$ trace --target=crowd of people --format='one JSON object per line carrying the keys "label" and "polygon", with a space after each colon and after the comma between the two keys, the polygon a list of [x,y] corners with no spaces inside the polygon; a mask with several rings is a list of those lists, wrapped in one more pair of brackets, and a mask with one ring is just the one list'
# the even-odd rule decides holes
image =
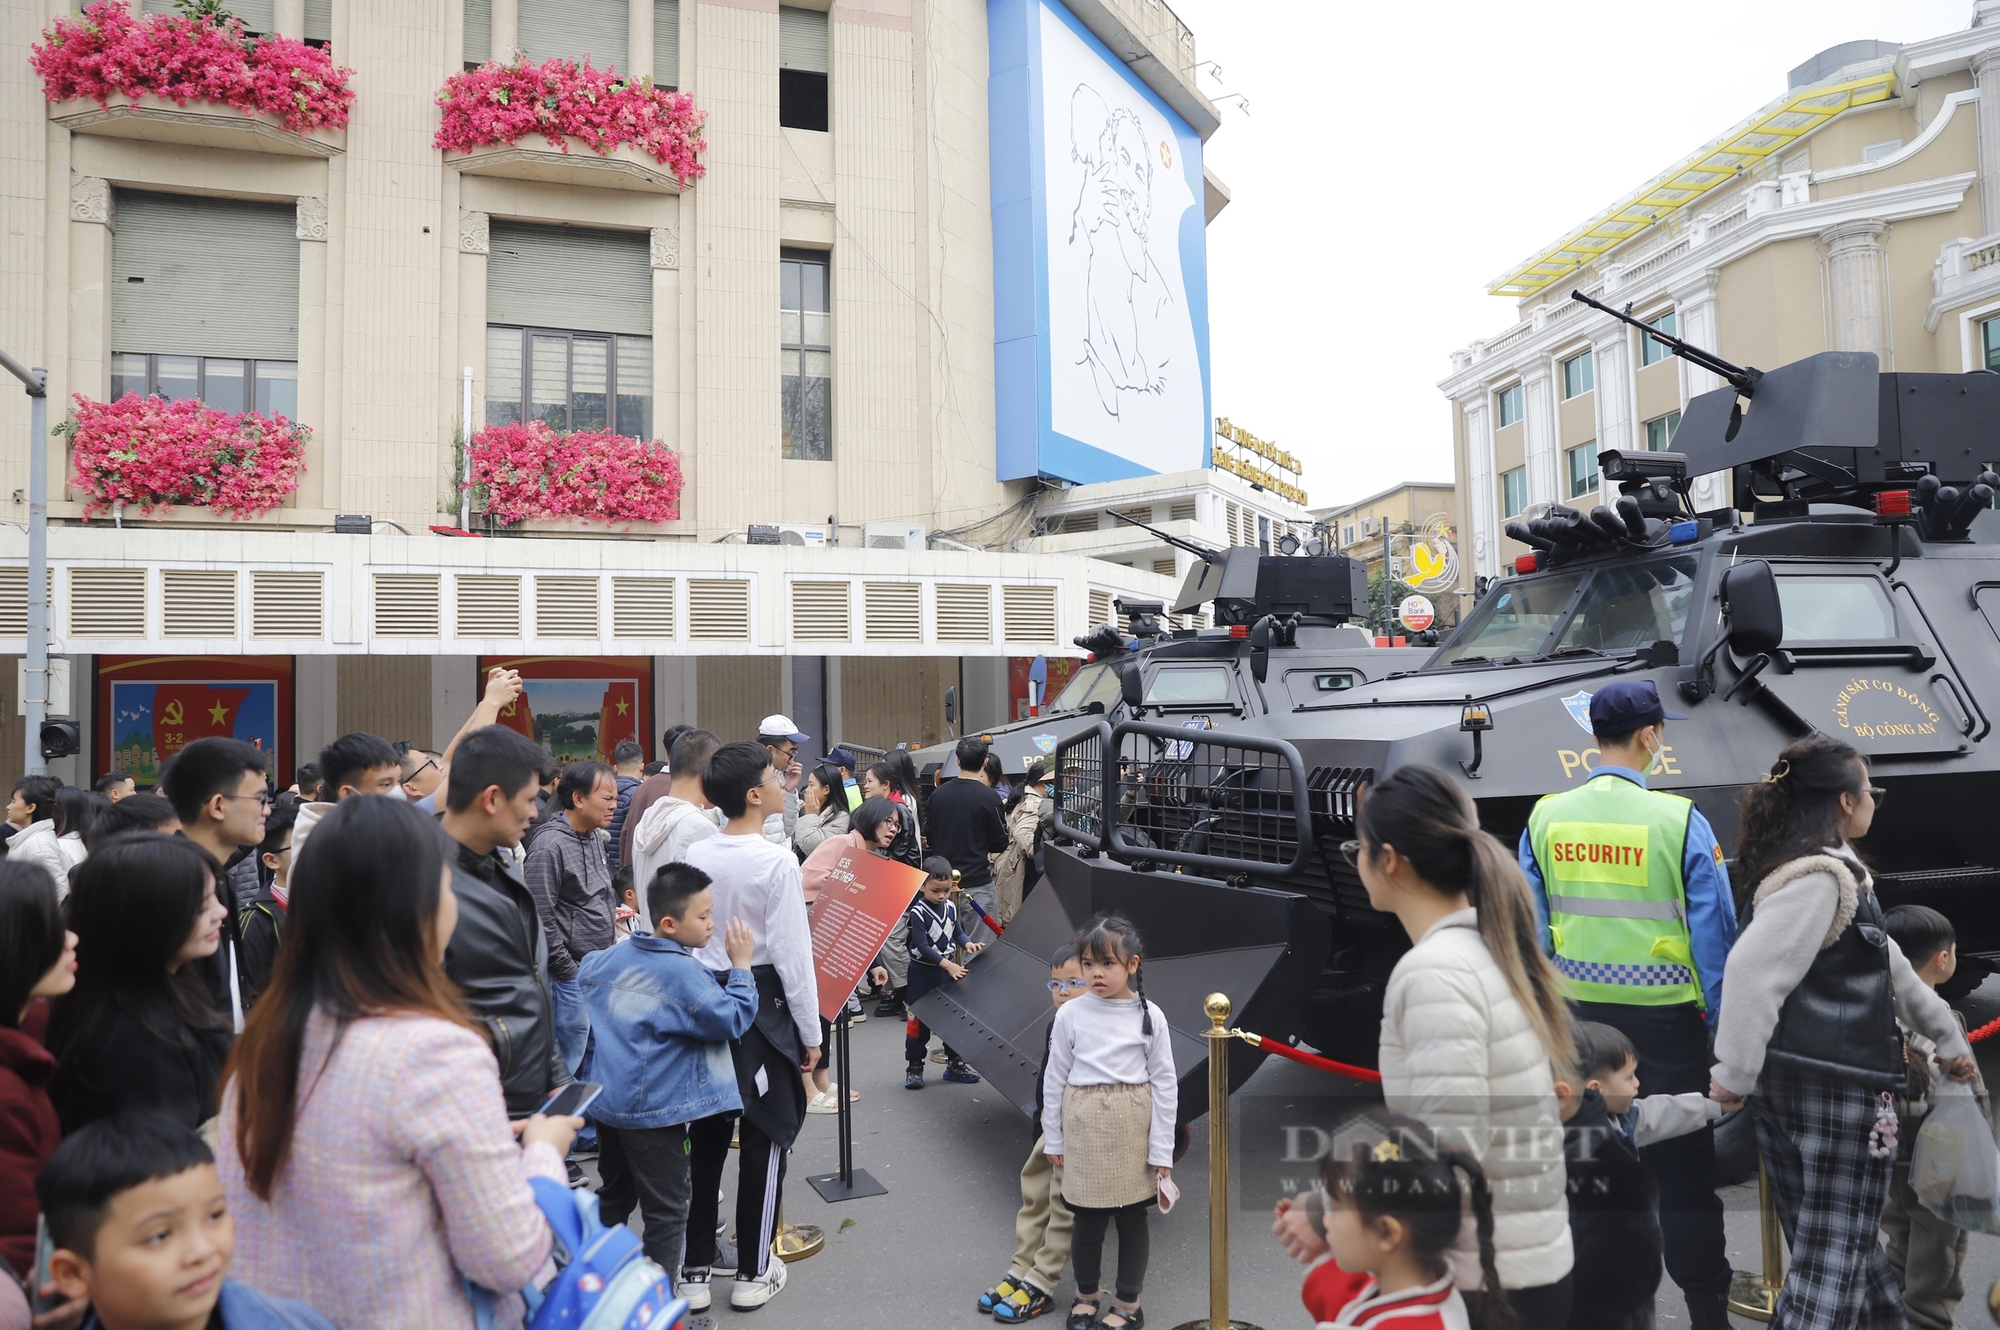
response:
{"label": "crowd of people", "polygon": [[[820,1013],[809,913],[843,858],[872,853],[920,869],[924,882],[867,974],[876,1014],[905,1019],[905,1088],[981,1078],[911,1007],[956,982],[1037,885],[1051,807],[1039,763],[1010,782],[981,739],[960,740],[942,780],[926,790],[906,749],[867,765],[839,746],[808,766],[793,721],[773,714],[745,741],[675,725],[650,771],[636,745],[565,765],[497,718],[523,684],[495,669],[475,712],[441,753],[359,732],[333,741],[282,790],[256,747],[214,737],[181,748],[148,794],[117,775],[84,792],[32,775],[13,788],[0,885],[0,1234],[0,1326],[390,1327],[516,1325],[558,1246],[532,1180],[583,1187],[593,1153],[603,1222],[643,1221],[643,1248],[693,1310],[764,1307],[787,1283],[772,1246],[791,1149],[805,1120],[860,1097]],[[1794,742],[1743,799],[1733,862],[1692,802],[1646,786],[1669,714],[1651,684],[1619,681],[1597,691],[1590,712],[1602,758],[1588,782],[1540,801],[1514,851],[1483,831],[1461,784],[1432,768],[1407,765],[1366,788],[1345,854],[1376,907],[1411,940],[1387,984],[1379,1044],[1384,1104],[1337,1128],[1316,1188],[1280,1204],[1273,1231],[1307,1269],[1303,1300],[1320,1325],[1648,1327],[1662,1274],[1680,1286],[1695,1330],[1729,1324],[1712,1128],[1724,1114],[1749,1111],[1793,1255],[1775,1324],[1950,1327],[1962,1292],[1965,1233],[1928,1212],[1910,1189],[1909,1147],[1942,1079],[1978,1085],[1963,1026],[1936,991],[1957,963],[1950,923],[1924,907],[1881,908],[1858,848],[1883,797],[1858,752],[1821,734]],[[1061,1312],[1057,1284],[1074,1269],[1068,1330],[1143,1330],[1149,1210],[1172,1208],[1177,1080],[1165,1013],[1145,996],[1145,944],[1131,920],[1096,917],[1049,958],[1052,1007],[1012,1262],[977,1306],[1007,1324]],[[718,1214],[734,1146],[735,1223]],[[869,1019],[857,993],[837,1020]]]}

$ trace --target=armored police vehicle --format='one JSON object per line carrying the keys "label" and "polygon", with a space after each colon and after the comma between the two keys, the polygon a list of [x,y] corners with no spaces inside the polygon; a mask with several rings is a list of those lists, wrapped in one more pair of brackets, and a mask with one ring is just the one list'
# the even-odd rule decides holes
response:
{"label": "armored police vehicle", "polygon": [[[1152,711],[1064,739],[1054,761],[1059,844],[1046,852],[1051,892],[1030,901],[1007,939],[1027,955],[1091,909],[1122,908],[1163,943],[1148,953],[1148,992],[1167,1010],[1183,1072],[1183,1119],[1201,1112],[1201,994],[1220,988],[1237,1000],[1243,1026],[1279,1038],[1299,1036],[1335,1058],[1373,1063],[1383,983],[1407,942],[1395,919],[1377,913],[1339,847],[1354,834],[1355,790],[1404,763],[1423,762],[1460,774],[1492,833],[1515,844],[1537,797],[1585,781],[1598,758],[1587,722],[1592,691],[1613,679],[1650,679],[1687,721],[1670,722],[1649,782],[1692,799],[1731,846],[1740,787],[1764,777],[1784,743],[1818,729],[1861,750],[1887,795],[1864,844],[1884,903],[1928,903],[1954,920],[1960,941],[1962,993],[2000,962],[2000,844],[1985,823],[2000,792],[2000,514],[1992,510],[2000,451],[2000,375],[1883,373],[1872,353],[1830,352],[1762,373],[1678,344],[1675,351],[1723,375],[1728,385],[1690,401],[1670,452],[1607,452],[1599,459],[1619,498],[1588,513],[1558,506],[1507,531],[1529,549],[1421,667],[1322,691],[1287,616],[1252,624],[1270,708],[1192,735]],[[1019,1103],[1008,1068],[1039,1061],[1041,1031],[997,991],[1001,964],[965,984],[953,1039]],[[1694,512],[1690,478],[1719,471],[1731,477],[1731,507]],[[1256,1058],[1236,1057],[1230,1074],[1240,1084]]]}

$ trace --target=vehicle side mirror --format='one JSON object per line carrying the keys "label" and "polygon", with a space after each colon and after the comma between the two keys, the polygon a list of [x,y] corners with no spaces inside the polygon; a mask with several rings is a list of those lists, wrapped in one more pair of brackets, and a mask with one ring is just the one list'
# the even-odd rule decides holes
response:
{"label": "vehicle side mirror", "polygon": [[1752,560],[1732,566],[1724,573],[1721,586],[1721,599],[1728,618],[1729,643],[1733,652],[1741,658],[1776,652],[1783,641],[1782,609],[1775,577],[1768,561]]}
{"label": "vehicle side mirror", "polygon": [[956,686],[947,687],[944,697],[944,716],[948,723],[955,723],[957,719],[957,699]]}
{"label": "vehicle side mirror", "polygon": [[1267,679],[1274,626],[1274,616],[1267,615],[1262,617],[1252,626],[1249,636],[1251,651],[1250,657],[1252,673],[1257,682],[1262,685]]}
{"label": "vehicle side mirror", "polygon": [[1137,661],[1128,661],[1120,670],[1122,701],[1136,712],[1144,704],[1144,685],[1141,671]]}

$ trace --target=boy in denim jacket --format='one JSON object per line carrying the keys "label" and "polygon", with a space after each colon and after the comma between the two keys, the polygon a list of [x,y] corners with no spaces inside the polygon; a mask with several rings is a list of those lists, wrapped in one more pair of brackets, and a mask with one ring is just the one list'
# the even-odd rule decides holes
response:
{"label": "boy in denim jacket", "polygon": [[715,929],[709,876],[690,865],[674,861],[661,867],[640,894],[641,911],[655,930],[586,956],[579,969],[595,1042],[594,1072],[605,1086],[589,1112],[598,1125],[601,1155],[600,1217],[607,1226],[626,1222],[636,1203],[644,1215],[643,1250],[677,1285],[692,1192],[686,1124],[741,1108],[729,1042],[745,1033],[755,1017],[759,1000],[750,967],[754,940],[748,924],[733,918],[726,927],[725,946],[732,967],[723,983],[691,953],[709,942]]}

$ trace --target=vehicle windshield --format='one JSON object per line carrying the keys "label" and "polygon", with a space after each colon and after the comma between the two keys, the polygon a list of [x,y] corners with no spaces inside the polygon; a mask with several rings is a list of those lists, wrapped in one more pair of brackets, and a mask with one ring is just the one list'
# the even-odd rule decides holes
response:
{"label": "vehicle windshield", "polygon": [[1108,712],[1121,698],[1121,682],[1119,674],[1107,663],[1087,665],[1078,671],[1050,706],[1053,711],[1081,711],[1094,701],[1102,703]]}
{"label": "vehicle windshield", "polygon": [[1230,702],[1232,696],[1229,667],[1209,666],[1165,668],[1157,672],[1147,690],[1145,700],[1148,705],[1217,704]]}
{"label": "vehicle windshield", "polygon": [[1787,641],[1888,640],[1896,637],[1896,616],[1885,591],[1875,578],[1862,576],[1785,576],[1777,579],[1781,613]]}
{"label": "vehicle windshield", "polygon": [[1696,557],[1688,555],[1659,561],[1599,569],[1551,654],[1640,649],[1662,640],[1678,642],[1685,627],[1693,595]]}
{"label": "vehicle windshield", "polygon": [[1479,603],[1455,639],[1435,656],[1426,668],[1434,669],[1458,664],[1532,658],[1538,651],[1589,570],[1578,570],[1530,580],[1512,578],[1501,582]]}

